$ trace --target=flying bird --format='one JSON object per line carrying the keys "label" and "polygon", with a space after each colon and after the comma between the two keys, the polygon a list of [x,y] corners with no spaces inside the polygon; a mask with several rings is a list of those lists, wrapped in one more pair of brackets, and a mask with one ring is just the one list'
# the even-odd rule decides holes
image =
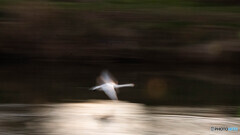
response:
{"label": "flying bird", "polygon": [[112,75],[107,71],[103,71],[100,76],[98,80],[98,81],[100,84],[100,85],[90,88],[90,90],[95,90],[104,91],[107,96],[111,99],[114,100],[118,100],[117,93],[116,95],[116,91],[118,88],[127,87],[134,87],[134,84],[133,83],[127,84],[123,84],[119,85]]}

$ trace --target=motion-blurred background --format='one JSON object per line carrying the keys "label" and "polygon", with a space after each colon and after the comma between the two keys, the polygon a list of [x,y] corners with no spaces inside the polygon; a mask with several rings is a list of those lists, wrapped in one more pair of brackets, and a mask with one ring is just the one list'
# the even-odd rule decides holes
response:
{"label": "motion-blurred background", "polygon": [[77,100],[96,99],[108,99],[102,92],[93,93],[87,89],[95,85],[97,77],[103,69],[107,69],[117,78],[119,83],[126,83],[131,82],[137,84],[134,89],[128,88],[120,90],[119,99],[132,102],[139,102],[147,104],[188,105],[240,105],[240,35],[240,0],[234,0],[33,0],[0,0],[0,103],[38,103],[61,102],[73,102]]}

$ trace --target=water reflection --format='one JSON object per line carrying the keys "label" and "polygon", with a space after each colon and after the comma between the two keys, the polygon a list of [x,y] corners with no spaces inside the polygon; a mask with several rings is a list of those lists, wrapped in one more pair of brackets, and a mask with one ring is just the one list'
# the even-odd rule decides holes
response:
{"label": "water reflection", "polygon": [[[235,134],[238,132],[214,132],[210,130],[210,126],[225,126],[240,127],[240,118],[230,116],[222,111],[222,109],[218,107],[200,108],[178,107],[147,106],[142,104],[131,103],[119,101],[117,102],[109,101],[95,100],[86,102],[76,103],[50,104],[27,105],[21,104],[11,104],[0,105],[0,134],[3,135],[28,134],[70,135],[89,134],[87,135],[105,134],[109,135],[116,134],[139,135],[176,134],[187,134]],[[224,108],[225,110],[230,108]]]}

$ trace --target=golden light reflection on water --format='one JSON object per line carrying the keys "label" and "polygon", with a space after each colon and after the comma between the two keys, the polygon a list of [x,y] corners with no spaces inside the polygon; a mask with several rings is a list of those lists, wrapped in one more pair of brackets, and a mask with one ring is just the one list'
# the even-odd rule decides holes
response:
{"label": "golden light reflection on water", "polygon": [[20,104],[16,105],[12,104],[0,105],[0,134],[9,135],[27,134],[48,135],[127,135],[144,135],[173,134],[181,134],[183,133],[187,135],[208,134],[218,135],[221,134],[235,134],[240,132],[214,132],[209,129],[213,126],[217,126],[240,127],[240,118],[231,116],[222,112],[220,108],[214,107],[210,108],[174,107],[167,106],[163,107],[157,106],[147,106],[142,104],[125,102],[120,101],[114,102],[110,100],[105,101],[99,100],[94,100],[78,103],[49,104],[27,105]]}
{"label": "golden light reflection on water", "polygon": [[102,101],[92,101],[87,103],[75,104],[64,104],[59,106],[55,109],[49,111],[52,117],[41,125],[44,129],[48,129],[50,132],[60,134],[80,134],[78,133],[87,134],[126,134],[139,135],[147,124],[140,120],[144,118],[145,111],[144,110],[144,106],[139,104],[134,104],[122,102]]}

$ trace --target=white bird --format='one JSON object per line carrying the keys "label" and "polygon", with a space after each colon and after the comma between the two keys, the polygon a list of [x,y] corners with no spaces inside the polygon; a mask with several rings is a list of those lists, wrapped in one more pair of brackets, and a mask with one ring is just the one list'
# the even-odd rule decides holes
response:
{"label": "white bird", "polygon": [[91,88],[90,90],[97,90],[104,91],[107,96],[111,99],[114,100],[118,100],[117,93],[116,95],[116,91],[115,89],[123,87],[132,87],[135,85],[131,83],[129,84],[124,84],[118,85],[116,80],[115,82],[112,76],[111,76],[109,72],[105,71],[103,71],[100,77],[100,82],[101,80],[103,84],[96,86]]}

